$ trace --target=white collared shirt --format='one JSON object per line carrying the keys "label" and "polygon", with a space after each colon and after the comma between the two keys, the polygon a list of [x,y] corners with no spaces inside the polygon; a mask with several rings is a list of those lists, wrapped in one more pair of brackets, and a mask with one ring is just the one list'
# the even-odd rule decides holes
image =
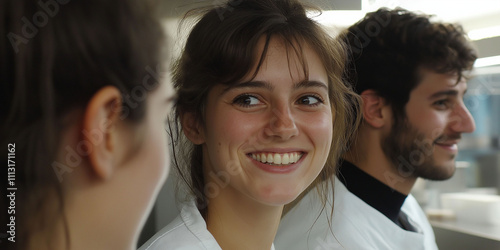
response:
{"label": "white collared shirt", "polygon": [[381,213],[347,190],[343,183],[336,178],[335,182],[334,195],[330,193],[328,199],[330,204],[333,196],[335,197],[333,217],[330,221],[331,204],[326,206],[323,212],[320,199],[316,191],[312,190],[290,211],[285,215],[280,224],[275,242],[278,249],[295,250],[327,250],[336,249],[359,250],[364,249],[369,250],[380,249],[433,250],[437,249],[433,231],[424,213],[413,196],[409,195],[406,199],[401,209],[408,217],[409,223],[416,228],[418,232],[407,231],[401,228]]}
{"label": "white collared shirt", "polygon": [[[216,240],[207,228],[206,223],[196,206],[194,200],[184,204],[179,215],[169,224],[157,233],[143,245],[138,250],[218,250],[222,250]],[[275,250],[273,244],[271,250]]]}

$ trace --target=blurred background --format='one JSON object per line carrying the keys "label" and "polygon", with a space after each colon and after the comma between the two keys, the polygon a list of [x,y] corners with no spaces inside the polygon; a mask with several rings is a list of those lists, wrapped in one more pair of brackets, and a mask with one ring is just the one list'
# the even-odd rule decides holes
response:
{"label": "blurred background", "polygon": [[[436,20],[459,23],[463,25],[479,52],[479,56],[468,84],[468,90],[465,101],[476,122],[476,131],[471,134],[465,134],[459,146],[459,154],[456,174],[449,180],[440,182],[418,181],[412,192],[427,213],[435,232],[438,245],[441,249],[500,249],[500,67],[500,0],[378,0],[310,0],[306,1],[322,8],[324,12],[319,16],[315,13],[310,13],[317,21],[326,26],[333,36],[363,17],[368,12],[374,11],[381,7],[394,8],[399,6],[414,11],[436,15]],[[193,8],[221,3],[222,0],[203,1],[191,0],[164,0],[161,7],[167,32],[172,40],[171,47],[174,59],[181,49],[190,26],[178,29],[178,24],[185,12]],[[175,170],[171,169],[169,177],[160,194],[141,236],[139,246],[178,215],[175,202],[175,185],[176,181]]]}

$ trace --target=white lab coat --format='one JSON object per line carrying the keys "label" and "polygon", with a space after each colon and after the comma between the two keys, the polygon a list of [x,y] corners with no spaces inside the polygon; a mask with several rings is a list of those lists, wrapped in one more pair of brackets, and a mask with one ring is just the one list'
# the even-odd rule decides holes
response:
{"label": "white lab coat", "polygon": [[[329,226],[331,205],[327,205],[322,213],[321,210],[322,206],[318,194],[313,190],[306,195],[281,221],[275,241],[276,246],[278,250],[320,250],[324,249],[369,250],[379,249],[388,250],[392,249],[397,250],[403,249],[408,250],[419,249],[432,250],[437,248],[433,231],[424,213],[412,195],[407,196],[401,210],[407,215],[410,223],[416,228],[418,232],[405,231],[381,213],[364,202],[346,189],[342,182],[336,178],[334,193],[335,198],[333,218]],[[332,197],[331,193],[328,198],[331,204]]]}
{"label": "white lab coat", "polygon": [[[143,245],[138,250],[218,250],[222,250],[216,240],[208,230],[204,220],[197,208],[193,199],[193,201],[183,204],[183,205],[179,215],[169,224],[157,233]],[[274,250],[274,244],[271,249]]]}

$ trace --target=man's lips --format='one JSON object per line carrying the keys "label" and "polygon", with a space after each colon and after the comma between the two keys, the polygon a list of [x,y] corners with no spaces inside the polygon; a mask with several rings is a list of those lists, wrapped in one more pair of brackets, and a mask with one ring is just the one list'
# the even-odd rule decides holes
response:
{"label": "man's lips", "polygon": [[438,144],[444,146],[451,146],[457,144],[461,139],[461,135],[459,134],[455,134],[450,136],[443,135],[434,140],[434,144]]}
{"label": "man's lips", "polygon": [[446,146],[453,146],[457,144],[458,144],[459,141],[457,140],[453,141],[449,141],[439,142],[434,143],[437,145]]}
{"label": "man's lips", "polygon": [[435,143],[435,145],[443,149],[452,153],[456,153],[458,151],[458,147],[457,145],[458,141],[445,141],[447,142],[443,142]]}
{"label": "man's lips", "polygon": [[458,149],[457,145],[461,139],[461,135],[459,134],[454,134],[452,135],[443,135],[439,137],[434,141],[434,145],[438,146],[443,149],[450,152],[455,153],[459,150]]}

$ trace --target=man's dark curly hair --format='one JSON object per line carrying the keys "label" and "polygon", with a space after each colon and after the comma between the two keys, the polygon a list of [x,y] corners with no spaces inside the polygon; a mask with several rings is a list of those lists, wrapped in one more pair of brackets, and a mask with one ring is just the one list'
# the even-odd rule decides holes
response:
{"label": "man's dark curly hair", "polygon": [[405,117],[404,108],[409,99],[410,93],[418,84],[420,80],[419,70],[423,68],[439,73],[454,73],[459,76],[458,81],[463,76],[463,72],[471,69],[477,57],[477,53],[468,39],[461,25],[448,23],[432,22],[429,15],[417,14],[401,8],[391,10],[383,8],[369,14],[348,29],[338,37],[347,43],[350,57],[344,77],[354,85],[355,91],[359,94],[368,89],[374,90],[391,105],[397,124]]}

